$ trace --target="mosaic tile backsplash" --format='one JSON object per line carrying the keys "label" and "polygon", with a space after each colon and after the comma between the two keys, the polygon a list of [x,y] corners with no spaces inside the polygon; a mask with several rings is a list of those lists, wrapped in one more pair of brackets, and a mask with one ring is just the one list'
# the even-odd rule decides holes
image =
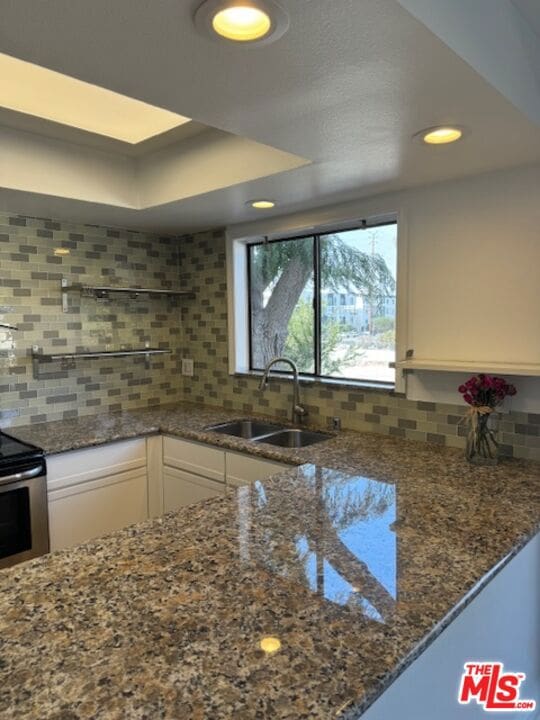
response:
{"label": "mosaic tile backsplash", "polygon": [[[19,332],[0,331],[0,424],[5,427],[185,400],[220,406],[246,414],[256,412],[288,417],[291,400],[291,383],[273,379],[264,394],[258,390],[258,378],[228,375],[227,300],[224,233],[212,231],[178,239],[128,231],[0,214],[0,321],[19,325]],[[343,427],[464,448],[466,430],[462,419],[463,406],[411,401],[382,391],[335,387],[317,382],[302,385],[302,397],[311,423],[326,426],[336,414],[341,417]],[[34,379],[30,348],[37,345],[45,352],[65,352],[83,349],[106,350],[143,347],[147,341],[151,346],[172,350],[171,354],[153,358],[148,370],[142,358],[79,360],[74,368],[64,369],[60,363],[40,366],[41,379]],[[112,296],[107,301],[70,293],[68,314],[62,312],[61,278],[86,285],[133,286],[193,290],[195,300]],[[514,412],[503,416],[500,435],[505,454],[540,461],[540,415]],[[181,357],[194,358],[195,377],[185,379],[180,373]],[[54,255],[55,248],[69,249],[69,255]]]}
{"label": "mosaic tile backsplash", "polygon": [[[85,225],[76,225],[0,213],[0,321],[18,326],[18,331],[0,330],[0,424],[4,427],[157,404],[180,397],[182,388],[179,382],[180,304],[189,300],[111,295],[107,300],[73,293],[68,294],[68,313],[62,311],[61,280],[86,285],[151,287],[167,289],[178,288],[178,243],[175,239]],[[40,364],[39,379],[34,379],[31,350],[36,345],[46,354],[90,350],[134,349],[144,347],[147,342],[151,347],[172,350],[172,354],[154,356],[147,370],[144,358],[136,357],[77,360],[75,367],[65,369],[60,362]],[[70,254],[54,254],[59,249]]]}
{"label": "mosaic tile backsplash", "polygon": [[[272,379],[264,393],[258,391],[259,379],[246,376],[231,377],[228,371],[227,296],[224,233],[216,231],[183,238],[180,247],[181,284],[192,287],[197,295],[197,303],[182,306],[182,333],[184,353],[195,360],[195,376],[183,385],[183,395],[186,400],[210,404],[218,404],[243,414],[262,412],[285,418],[289,416],[292,398],[291,383]],[[462,421],[464,406],[425,402],[415,402],[385,392],[351,388],[337,388],[321,383],[305,383],[302,387],[302,401],[309,411],[309,422],[326,427],[335,415],[340,417],[344,428],[373,432],[458,447],[465,447],[466,426]],[[516,412],[503,415],[501,426],[502,449],[505,455],[540,460],[540,415]]]}

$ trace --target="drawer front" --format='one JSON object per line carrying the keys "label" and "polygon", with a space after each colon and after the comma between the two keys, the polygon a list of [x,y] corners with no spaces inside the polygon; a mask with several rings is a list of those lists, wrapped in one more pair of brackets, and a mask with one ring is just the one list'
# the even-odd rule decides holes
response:
{"label": "drawer front", "polygon": [[225,487],[222,482],[212,480],[180,470],[165,467],[163,477],[163,504],[164,512],[168,512],[187,505],[191,505],[216,496],[224,495]]}
{"label": "drawer front", "polygon": [[67,487],[49,494],[48,510],[49,514],[49,527],[51,550],[55,550],[70,547],[145,520],[148,516],[147,505],[147,484],[146,469],[124,473],[108,478],[94,480],[78,486],[79,492],[73,487]]}
{"label": "drawer front", "polygon": [[63,453],[47,458],[47,483],[49,491],[85,482],[102,477],[146,467],[146,439],[134,439],[81,450]]}
{"label": "drawer front", "polygon": [[263,480],[275,474],[291,468],[291,466],[284,464],[252,457],[236,453],[226,452],[226,472],[227,484],[233,486],[240,486],[252,483],[258,480]]}
{"label": "drawer front", "polygon": [[165,436],[163,440],[163,465],[183,470],[204,477],[223,482],[225,478],[225,452],[202,444]]}

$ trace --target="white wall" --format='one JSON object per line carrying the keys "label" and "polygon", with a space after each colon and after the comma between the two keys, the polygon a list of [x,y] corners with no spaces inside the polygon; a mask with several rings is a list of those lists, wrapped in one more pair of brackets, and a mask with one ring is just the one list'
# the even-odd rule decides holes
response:
{"label": "white wall", "polygon": [[309,164],[305,159],[251,140],[213,129],[208,130],[190,138],[183,139],[160,150],[136,157],[79,145],[75,143],[22,130],[0,127],[0,187],[52,196],[135,209],[142,209],[195,196]]}
{"label": "white wall", "polygon": [[162,204],[198,195],[288,170],[308,164],[307,160],[254,141],[217,130],[211,129],[176,145],[162,149],[139,159],[138,165],[139,205],[143,208]]}
{"label": "white wall", "polygon": [[137,196],[134,185],[135,167],[133,159],[103,152],[56,139],[43,137],[33,133],[0,127],[0,187],[123,207],[136,207]]}
{"label": "white wall", "polygon": [[[261,235],[280,236],[316,225],[399,212],[400,241],[406,245],[406,259],[402,258],[398,306],[402,336],[398,346],[398,358],[402,360],[405,351],[412,347],[416,358],[502,362],[540,363],[540,166],[534,166],[491,173],[390,194],[255,223],[238,225],[227,229],[230,238],[256,237]],[[441,388],[434,388],[430,399],[459,403],[455,374],[447,374],[453,398],[440,396]],[[540,412],[540,383],[529,383],[537,397],[526,408],[532,412]],[[518,393],[513,408],[520,409],[522,395],[517,381]]]}
{"label": "white wall", "polygon": [[[464,373],[436,372],[424,371],[409,374],[407,378],[407,397],[412,400],[427,401],[434,401],[442,403],[463,404],[463,399],[456,389],[471,376],[472,372]],[[530,413],[540,413],[540,378],[536,377],[512,376],[507,373],[499,373],[516,386],[517,396],[506,398],[500,409],[503,413],[514,411]]]}
{"label": "white wall", "polygon": [[540,97],[538,82],[540,75],[540,44],[534,31],[510,0],[410,0],[397,0],[401,5],[439,37],[443,42],[461,57],[503,95],[519,108],[534,122],[540,122]]}

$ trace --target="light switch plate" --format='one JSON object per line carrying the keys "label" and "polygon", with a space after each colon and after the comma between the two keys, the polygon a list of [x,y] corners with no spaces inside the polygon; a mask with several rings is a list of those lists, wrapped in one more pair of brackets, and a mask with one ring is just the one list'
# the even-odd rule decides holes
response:
{"label": "light switch plate", "polygon": [[194,373],[194,364],[193,359],[189,359],[183,358],[182,360],[181,369],[182,375],[192,377]]}

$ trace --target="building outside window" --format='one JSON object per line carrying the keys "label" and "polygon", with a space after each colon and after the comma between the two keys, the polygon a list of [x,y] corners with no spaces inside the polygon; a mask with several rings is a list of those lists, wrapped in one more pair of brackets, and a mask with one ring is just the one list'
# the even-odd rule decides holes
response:
{"label": "building outside window", "polygon": [[395,370],[389,366],[395,359],[397,250],[397,224],[393,222],[364,228],[251,244],[247,246],[249,272],[250,370],[262,370],[273,357],[284,355],[295,361],[303,374],[317,377],[391,384],[395,382]]}

